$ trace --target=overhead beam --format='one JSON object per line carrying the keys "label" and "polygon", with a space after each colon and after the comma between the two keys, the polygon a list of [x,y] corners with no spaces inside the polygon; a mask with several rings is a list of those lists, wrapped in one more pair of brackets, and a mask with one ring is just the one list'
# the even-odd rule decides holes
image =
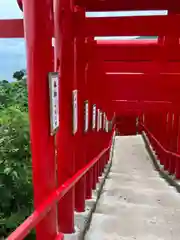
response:
{"label": "overhead beam", "polygon": [[176,11],[180,8],[180,4],[179,0],[170,1],[168,0],[152,0],[148,1],[144,0],[130,0],[126,1],[120,0],[94,0],[75,0],[76,4],[81,6],[85,7],[86,11],[115,11],[134,10],[176,10]]}
{"label": "overhead beam", "polygon": [[173,106],[174,105],[170,102],[163,101],[165,102],[159,101],[139,101],[141,102],[133,101],[128,101],[124,102],[116,101],[112,101],[112,103],[111,105],[117,115],[135,113],[139,114],[143,112],[162,112],[167,111],[174,110]]}
{"label": "overhead beam", "polygon": [[154,72],[167,73],[180,73],[180,62],[168,62],[160,63],[153,61],[136,62],[114,61],[105,61],[101,64],[103,64],[103,68],[105,72],[110,73],[124,73],[122,72],[131,73],[146,73],[150,74]]}
{"label": "overhead beam", "polygon": [[171,101],[175,102],[179,101],[180,84],[179,83],[179,75],[162,75],[156,74],[152,75],[146,74],[141,75],[133,74],[129,75],[126,74],[122,75],[106,75],[103,79],[99,79],[101,86],[101,93],[106,97],[105,101],[112,100],[128,100],[151,101]]}
{"label": "overhead beam", "polygon": [[99,59],[106,61],[155,61],[159,59],[162,55],[163,53],[164,59],[164,60],[169,61],[180,61],[180,47],[172,48],[161,47],[160,45],[156,44],[141,44],[143,45],[135,44],[118,44],[120,45],[114,44],[108,44],[110,45],[102,44],[97,44],[96,47],[96,52],[97,56],[95,57],[99,57]]}
{"label": "overhead beam", "polygon": [[[86,36],[123,36],[157,36],[176,35],[180,36],[180,27],[179,29],[180,15],[168,15],[166,16],[135,16],[129,17],[104,17],[86,18],[86,20],[83,31]],[[80,27],[78,30],[80,35],[82,30]]]}
{"label": "overhead beam", "polygon": [[123,45],[96,45],[96,53],[99,58],[105,61],[151,61],[156,59],[159,55],[161,49],[159,48],[161,47],[156,44],[157,45],[141,45],[143,46],[137,45],[125,45],[121,44]]}
{"label": "overhead beam", "polygon": [[9,19],[11,20],[7,19],[9,20],[0,20],[0,38],[23,38],[24,36],[24,30],[23,23],[23,19]]}

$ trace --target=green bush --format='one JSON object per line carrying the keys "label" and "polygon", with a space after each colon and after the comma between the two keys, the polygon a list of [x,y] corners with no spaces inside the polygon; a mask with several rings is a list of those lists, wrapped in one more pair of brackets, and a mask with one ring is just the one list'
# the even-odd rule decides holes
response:
{"label": "green bush", "polygon": [[29,216],[33,209],[32,196],[32,176],[31,163],[30,144],[29,127],[27,101],[27,92],[25,80],[10,83],[2,80],[0,83],[0,237],[4,236],[5,237],[17,227],[25,218]]}
{"label": "green bush", "polygon": [[15,228],[29,215],[32,210],[32,191],[31,164],[31,159],[29,145],[29,133],[28,114],[14,107],[10,107],[1,112],[0,123],[0,190],[1,194],[0,203],[0,234],[6,235],[8,232]]}

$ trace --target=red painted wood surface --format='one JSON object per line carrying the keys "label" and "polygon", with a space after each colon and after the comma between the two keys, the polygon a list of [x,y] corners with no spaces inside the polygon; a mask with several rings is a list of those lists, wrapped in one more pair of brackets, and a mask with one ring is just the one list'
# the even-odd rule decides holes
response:
{"label": "red painted wood surface", "polygon": [[[116,74],[108,75],[104,78],[98,81],[102,81],[102,85],[101,90],[103,90],[105,97],[106,95],[106,100],[131,100],[158,101],[165,101],[176,102],[179,98],[180,85],[179,82],[179,75],[167,75],[133,74],[122,74],[120,75]],[[111,89],[111,91],[108,90]]]}
{"label": "red painted wood surface", "polygon": [[118,115],[118,117],[116,119],[116,124],[118,131],[121,136],[132,135],[136,135],[138,130],[136,125],[137,115],[133,114],[132,115],[128,114],[130,115]]}
{"label": "red painted wood surface", "polygon": [[[57,178],[59,187],[66,181],[72,177],[75,171],[74,167],[75,161],[75,139],[72,132],[72,92],[76,87],[74,75],[74,51],[72,31],[73,31],[73,14],[70,1],[62,0],[64,1],[56,1],[56,7],[54,16],[55,28],[55,34],[57,43],[56,47],[57,67],[56,71],[58,71],[60,79],[59,82],[59,93],[60,97],[59,101],[60,123],[60,127],[56,137],[57,145]],[[66,195],[58,204],[58,227],[60,232],[67,233],[74,233],[74,188],[72,188]],[[62,13],[63,9],[66,13],[64,16]]]}
{"label": "red painted wood surface", "polygon": [[[56,177],[55,173],[56,169],[55,162],[55,151],[54,138],[50,134],[50,118],[48,77],[48,73],[53,71],[52,54],[52,45],[51,24],[48,16],[49,10],[49,1],[39,0],[41,1],[31,0],[33,1],[24,0],[24,11],[25,19],[24,17],[26,36],[27,62],[28,78],[28,94],[30,121],[30,127],[33,175],[34,197],[34,206],[37,210],[42,204],[56,188]],[[57,227],[56,208],[54,205],[38,225],[36,225],[36,239],[40,240],[43,239],[54,240],[57,234]],[[42,27],[45,23],[47,27]]]}
{"label": "red painted wood surface", "polygon": [[[84,167],[86,164],[86,156],[87,140],[87,136],[85,136],[84,131],[84,103],[86,99],[87,101],[87,89],[85,77],[85,69],[86,61],[85,63],[86,49],[85,40],[83,36],[81,36],[74,39],[74,71],[75,89],[78,89],[78,128],[77,132],[74,137],[75,139],[74,143],[75,143],[76,148],[75,149],[75,162],[74,164],[76,173],[79,169],[80,169]],[[84,212],[85,210],[86,188],[86,174],[77,184],[75,188],[75,208],[77,212]],[[85,11],[82,9],[76,9],[76,16],[78,17],[79,21],[79,27],[82,25],[85,19]]]}
{"label": "red painted wood surface", "polygon": [[1,18],[0,23],[0,38],[23,38],[24,36],[24,30],[23,23],[23,19],[13,19],[9,20],[11,19],[3,20]]}
{"label": "red painted wood surface", "polygon": [[[179,35],[180,31],[178,27],[178,23],[180,19],[179,15],[175,15],[171,15],[159,16],[141,16],[119,17],[102,17],[86,18],[86,22],[83,31],[86,36],[118,36],[158,36],[175,35]],[[78,35],[78,30],[81,32],[83,30],[78,28],[76,30]]]}
{"label": "red painted wood surface", "polygon": [[180,8],[180,4],[178,0],[175,0],[172,2],[168,0],[150,0],[152,1],[134,0],[124,1],[114,0],[113,2],[110,0],[99,1],[97,0],[76,0],[75,3],[82,6],[86,8],[87,11],[115,11],[134,10],[176,10],[178,13],[178,11]]}
{"label": "red painted wood surface", "polygon": [[132,40],[130,41],[126,41],[128,42],[122,41],[122,43],[116,44],[111,44],[113,43],[107,44],[103,43],[97,44],[97,56],[100,56],[102,60],[107,61],[117,62],[118,61],[128,61],[126,62],[133,61],[155,61],[159,64],[161,63],[156,61],[161,55],[161,60],[163,55],[165,61],[180,61],[180,47],[172,48],[174,47],[167,48],[166,46],[162,46],[156,43],[149,44],[148,42],[144,41],[143,40],[143,44],[136,44],[136,40]]}
{"label": "red painted wood surface", "polygon": [[168,61],[162,64],[158,64],[154,61],[116,61],[105,61],[101,64],[103,64],[104,71],[107,73],[117,73],[117,75],[122,73],[143,73],[153,75],[151,74],[156,72],[159,73],[175,74],[176,73],[180,74],[179,72],[180,70],[180,61],[178,62],[176,62]]}

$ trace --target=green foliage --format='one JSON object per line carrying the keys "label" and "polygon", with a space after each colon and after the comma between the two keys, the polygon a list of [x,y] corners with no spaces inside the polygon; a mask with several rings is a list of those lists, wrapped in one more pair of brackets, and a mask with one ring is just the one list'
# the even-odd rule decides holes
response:
{"label": "green foliage", "polygon": [[28,107],[27,92],[26,80],[24,79],[18,81],[12,82],[11,83],[6,81],[5,80],[0,82],[0,109],[3,109],[8,107],[9,106],[15,106],[21,110],[24,111],[28,111]]}
{"label": "green foliage", "polygon": [[13,78],[17,79],[18,81],[22,80],[25,75],[25,71],[23,70],[19,70],[21,71],[17,71],[13,74]]}
{"label": "green foliage", "polygon": [[31,163],[30,144],[29,129],[27,95],[26,81],[23,79],[10,83],[6,81],[1,81],[0,84],[0,197],[0,236],[6,236],[16,228],[32,211],[32,184]]}

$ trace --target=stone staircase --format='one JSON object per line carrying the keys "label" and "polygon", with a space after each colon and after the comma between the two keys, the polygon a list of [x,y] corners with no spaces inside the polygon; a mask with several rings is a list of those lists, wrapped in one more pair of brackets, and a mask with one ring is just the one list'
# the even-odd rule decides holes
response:
{"label": "stone staircase", "polygon": [[136,136],[130,136],[116,137],[112,167],[104,186],[94,214],[93,215],[90,227],[85,237],[85,240],[140,240],[180,240],[180,194],[176,192],[175,188],[169,186],[167,182],[159,176],[159,174],[154,168],[141,135]]}

